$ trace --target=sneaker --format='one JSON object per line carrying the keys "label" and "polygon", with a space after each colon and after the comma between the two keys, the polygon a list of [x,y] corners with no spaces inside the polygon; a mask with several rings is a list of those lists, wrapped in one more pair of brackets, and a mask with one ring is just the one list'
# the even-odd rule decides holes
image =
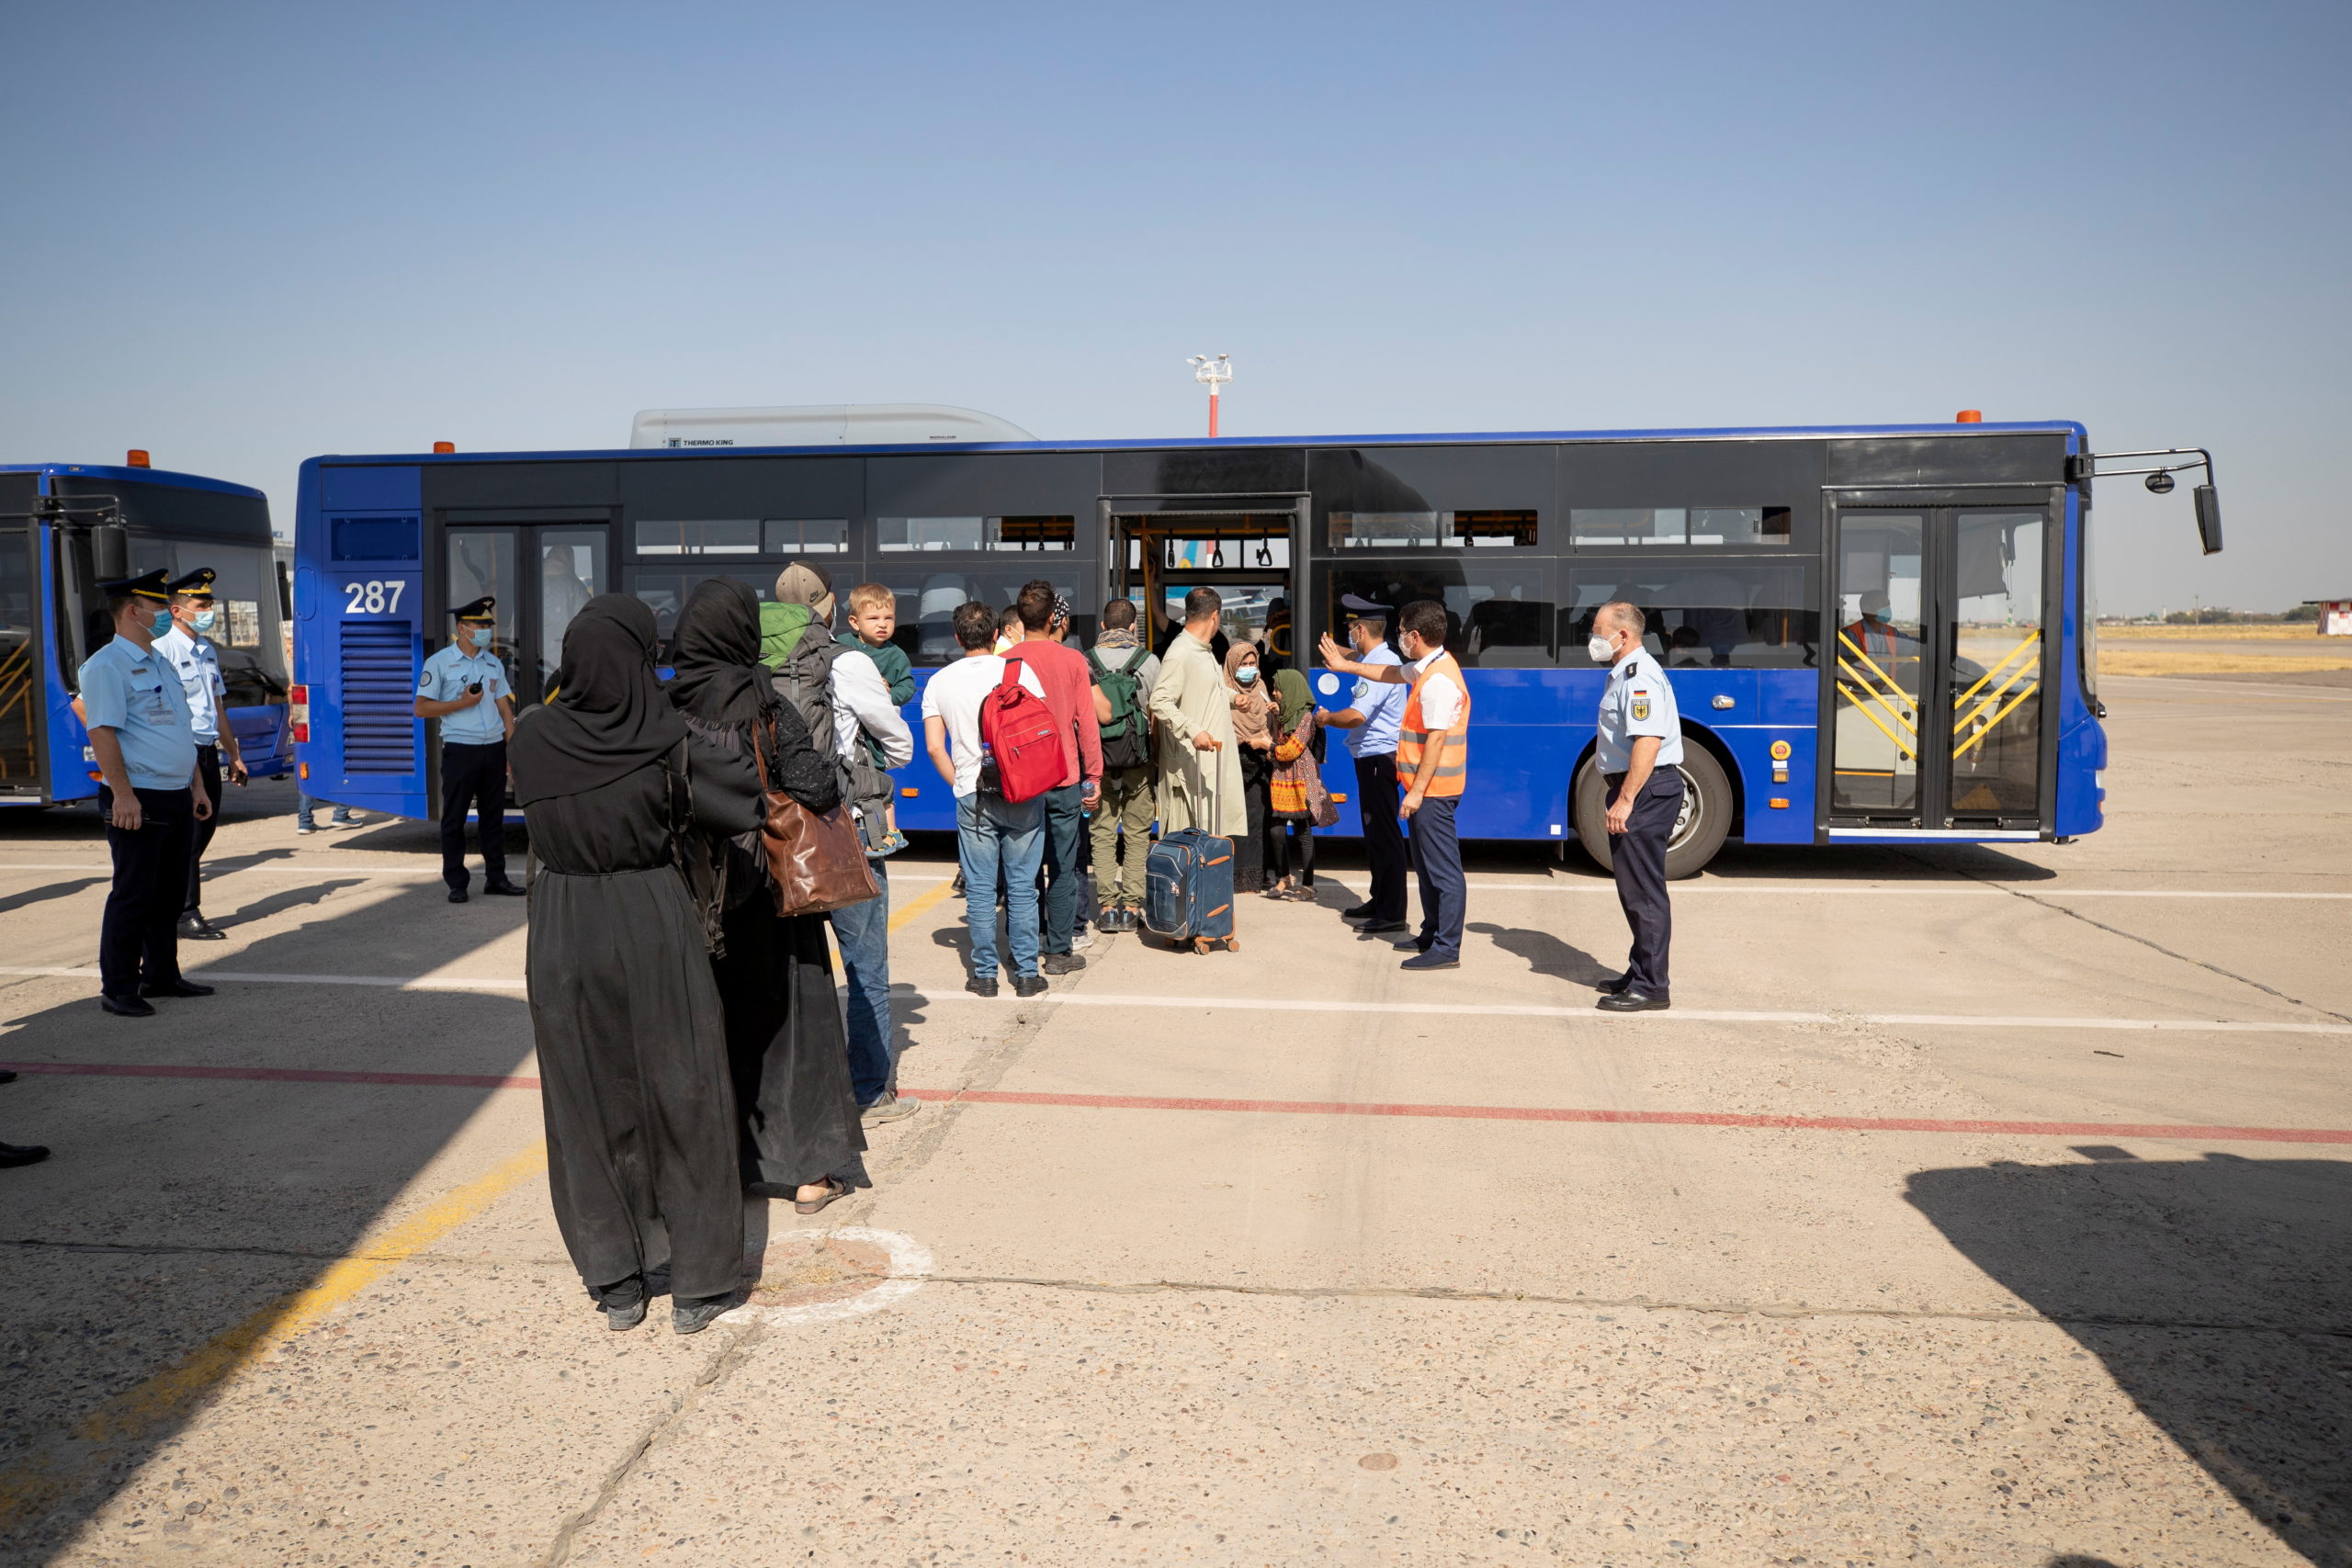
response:
{"label": "sneaker", "polygon": [[1013,986],[1015,996],[1025,998],[1046,994],[1049,988],[1046,979],[1042,975],[1014,976]]}
{"label": "sneaker", "polygon": [[1127,933],[1136,932],[1142,926],[1142,919],[1139,908],[1133,906],[1125,906],[1120,912],[1120,931]]}
{"label": "sneaker", "polygon": [[917,1113],[922,1109],[922,1102],[918,1100],[902,1096],[892,1090],[886,1090],[876,1100],[860,1109],[861,1124],[868,1126],[901,1120]]}
{"label": "sneaker", "polygon": [[1400,962],[1399,968],[1408,971],[1419,971],[1459,968],[1459,960],[1435,952],[1424,952]]}
{"label": "sneaker", "polygon": [[983,976],[968,977],[964,987],[968,992],[983,998],[993,998],[999,995],[1000,989],[998,978],[994,976]]}
{"label": "sneaker", "polygon": [[1094,938],[1092,931],[1081,923],[1074,930],[1071,945],[1073,952],[1081,952],[1091,947],[1093,943]]}
{"label": "sneaker", "polygon": [[1048,976],[1057,976],[1069,974],[1085,968],[1087,961],[1083,957],[1072,954],[1048,954],[1044,956],[1041,962],[1042,971]]}
{"label": "sneaker", "polygon": [[298,836],[309,836],[318,830],[314,826],[306,824],[298,824],[295,831]]}
{"label": "sneaker", "polygon": [[1105,908],[1099,913],[1095,922],[1096,929],[1106,934],[1114,934],[1124,929],[1120,923],[1122,911],[1114,908]]}

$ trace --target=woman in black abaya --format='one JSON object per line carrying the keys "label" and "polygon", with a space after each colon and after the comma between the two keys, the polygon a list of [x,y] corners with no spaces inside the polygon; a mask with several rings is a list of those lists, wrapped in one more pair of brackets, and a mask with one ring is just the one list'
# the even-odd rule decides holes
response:
{"label": "woman in black abaya", "polygon": [[[797,1213],[812,1215],[865,1181],[862,1155],[865,1143],[854,1098],[822,916],[778,917],[757,832],[736,837],[705,832],[696,840],[705,861],[695,871],[706,898],[724,910],[713,965],[723,1006],[739,1121],[743,1180],[753,1190],[792,1189]],[[738,579],[717,577],[695,587],[682,609],[668,654],[674,676],[666,689],[693,731],[730,754],[748,759],[757,737],[770,784],[814,811],[829,810],[841,800],[840,773],[813,745],[806,723],[792,704],[782,700],[759,659],[760,633],[757,595]]]}
{"label": "woman in black abaya", "polygon": [[722,1010],[708,959],[704,923],[682,873],[676,841],[699,829],[731,833],[757,826],[763,810],[751,764],[692,736],[657,681],[653,615],[637,598],[611,593],[592,598],[566,627],[554,701],[523,715],[509,752],[537,868],[531,889],[527,955],[528,997],[541,1071],[553,1208],[571,1258],[613,1330],[635,1326],[666,1273],[677,1333],[697,1332],[738,1300],[743,1246],[742,1207]]}

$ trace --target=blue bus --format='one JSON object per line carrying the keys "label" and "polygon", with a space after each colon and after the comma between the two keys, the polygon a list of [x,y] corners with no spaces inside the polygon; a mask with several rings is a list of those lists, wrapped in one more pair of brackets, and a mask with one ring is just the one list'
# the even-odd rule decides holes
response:
{"label": "blue bus", "polygon": [[73,708],[80,664],[112,634],[95,590],[97,582],[161,567],[176,576],[207,565],[215,569],[220,629],[211,636],[227,689],[227,716],[253,776],[281,776],[293,767],[288,716],[285,581],[275,559],[266,497],[257,490],[212,479],[153,469],[136,451],[124,467],[55,463],[0,465],[0,806],[40,807],[95,798],[100,778],[85,731]]}
{"label": "blue bus", "polygon": [[[1621,598],[1645,611],[1649,645],[1672,674],[1688,735],[1688,805],[1670,848],[1670,871],[1690,875],[1731,839],[1755,844],[2071,840],[2100,826],[2103,763],[2086,555],[2095,462],[2080,424],[1973,423],[1912,426],[1154,441],[321,457],[301,468],[296,545],[297,740],[309,793],[412,818],[433,816],[435,745],[411,708],[420,661],[451,634],[448,608],[492,592],[518,700],[537,701],[558,662],[563,626],[592,593],[624,591],[650,604],[666,634],[687,591],[707,577],[737,576],[765,596],[785,563],[823,563],[838,586],[877,581],[898,595],[898,637],[922,676],[955,657],[951,612],[968,598],[1007,604],[1025,581],[1045,578],[1077,608],[1080,641],[1107,598],[1132,597],[1165,637],[1191,588],[1214,586],[1226,603],[1226,630],[1302,663],[1325,706],[1344,706],[1346,685],[1311,663],[1316,633],[1341,630],[1349,605],[1442,602],[1475,697],[1465,837],[1581,842],[1606,863],[1592,725],[1604,674],[1584,651],[1594,610]],[[954,803],[919,752],[899,781],[903,828],[952,829]],[[2220,517],[2208,483],[2197,496],[2216,548]],[[1360,830],[1345,801],[1338,833]]]}

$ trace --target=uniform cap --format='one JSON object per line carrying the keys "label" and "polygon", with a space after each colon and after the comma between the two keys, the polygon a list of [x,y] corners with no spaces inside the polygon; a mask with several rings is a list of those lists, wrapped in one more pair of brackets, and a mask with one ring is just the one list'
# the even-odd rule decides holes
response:
{"label": "uniform cap", "polygon": [[139,597],[167,604],[170,592],[167,582],[167,570],[160,568],[136,576],[100,582],[97,586],[100,592],[107,597]]}
{"label": "uniform cap", "polygon": [[1395,615],[1392,607],[1351,592],[1341,595],[1342,607],[1350,615],[1372,618],[1390,618]]}
{"label": "uniform cap", "polygon": [[212,596],[217,574],[213,568],[204,567],[192,570],[169,583],[169,591],[173,595]]}
{"label": "uniform cap", "polygon": [[495,600],[493,596],[484,595],[466,604],[458,606],[451,611],[452,615],[460,619],[494,619]]}

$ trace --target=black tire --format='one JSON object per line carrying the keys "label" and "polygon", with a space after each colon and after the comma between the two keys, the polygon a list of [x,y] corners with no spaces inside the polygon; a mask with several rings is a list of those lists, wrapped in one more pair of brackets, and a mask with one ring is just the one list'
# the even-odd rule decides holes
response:
{"label": "black tire", "polygon": [[[1735,793],[1722,766],[1702,744],[1686,738],[1684,760],[1679,766],[1686,783],[1686,807],[1668,845],[1665,867],[1669,881],[1693,876],[1713,858],[1724,842],[1733,820]],[[1604,871],[1611,868],[1610,839],[1605,823],[1606,784],[1594,758],[1587,758],[1572,785],[1572,818],[1582,848]]]}

